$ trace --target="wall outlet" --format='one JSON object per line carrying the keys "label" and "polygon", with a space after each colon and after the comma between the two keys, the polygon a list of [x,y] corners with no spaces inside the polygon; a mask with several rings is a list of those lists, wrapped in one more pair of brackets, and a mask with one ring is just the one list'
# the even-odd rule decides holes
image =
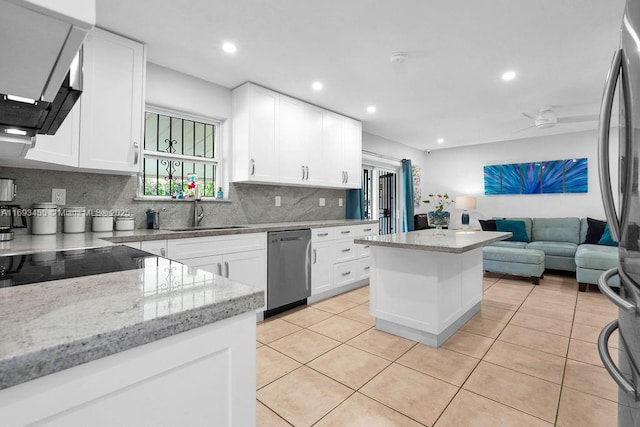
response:
{"label": "wall outlet", "polygon": [[326,201],[325,198],[319,198],[319,206],[322,207],[326,205]]}
{"label": "wall outlet", "polygon": [[61,205],[65,205],[66,203],[66,189],[52,189],[52,199],[51,197],[52,203],[53,203],[60,206]]}
{"label": "wall outlet", "polygon": [[280,207],[281,205],[281,196],[275,196],[275,205],[276,207]]}
{"label": "wall outlet", "polygon": [[343,198],[339,198],[339,207],[342,207],[343,205]]}

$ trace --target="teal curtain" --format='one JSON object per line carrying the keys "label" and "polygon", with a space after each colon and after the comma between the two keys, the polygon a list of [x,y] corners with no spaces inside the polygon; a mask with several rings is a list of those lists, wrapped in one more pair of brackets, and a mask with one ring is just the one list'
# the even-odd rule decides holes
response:
{"label": "teal curtain", "polygon": [[404,200],[401,201],[403,205],[402,213],[402,231],[405,232],[414,230],[414,223],[413,219],[414,215],[414,203],[413,180],[411,161],[410,159],[402,159],[402,170],[401,183]]}
{"label": "teal curtain", "polygon": [[365,219],[364,198],[364,193],[362,189],[349,189],[346,193],[346,219]]}

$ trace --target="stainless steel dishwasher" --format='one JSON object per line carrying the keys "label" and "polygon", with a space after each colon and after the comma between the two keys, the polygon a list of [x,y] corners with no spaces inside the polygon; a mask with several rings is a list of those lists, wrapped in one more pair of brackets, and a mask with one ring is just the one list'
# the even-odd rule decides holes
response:
{"label": "stainless steel dishwasher", "polygon": [[267,294],[267,309],[265,316],[276,314],[298,305],[306,304],[306,298],[310,296],[311,290],[311,229],[292,230],[273,232],[268,232],[268,271]]}

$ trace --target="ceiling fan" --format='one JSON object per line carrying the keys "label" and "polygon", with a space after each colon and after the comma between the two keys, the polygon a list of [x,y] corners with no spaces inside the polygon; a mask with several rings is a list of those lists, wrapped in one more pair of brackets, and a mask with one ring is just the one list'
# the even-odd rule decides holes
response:
{"label": "ceiling fan", "polygon": [[522,115],[534,121],[533,125],[524,128],[514,132],[519,132],[533,128],[544,129],[552,127],[558,124],[577,123],[594,121],[598,120],[598,115],[582,115],[559,117],[556,114],[552,106],[544,106],[539,109],[539,111],[534,115],[524,112],[523,111]]}

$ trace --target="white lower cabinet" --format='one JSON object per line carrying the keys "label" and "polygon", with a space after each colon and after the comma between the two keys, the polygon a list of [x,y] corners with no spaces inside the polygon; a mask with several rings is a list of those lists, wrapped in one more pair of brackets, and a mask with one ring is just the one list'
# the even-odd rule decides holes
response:
{"label": "white lower cabinet", "polygon": [[312,302],[340,293],[339,288],[368,281],[371,264],[368,246],[354,244],[354,239],[378,234],[378,228],[376,224],[362,224],[356,225],[312,229]]}
{"label": "white lower cabinet", "polygon": [[145,241],[141,242],[140,249],[147,252],[157,255],[165,257],[167,256],[167,240],[155,240],[153,241]]}

